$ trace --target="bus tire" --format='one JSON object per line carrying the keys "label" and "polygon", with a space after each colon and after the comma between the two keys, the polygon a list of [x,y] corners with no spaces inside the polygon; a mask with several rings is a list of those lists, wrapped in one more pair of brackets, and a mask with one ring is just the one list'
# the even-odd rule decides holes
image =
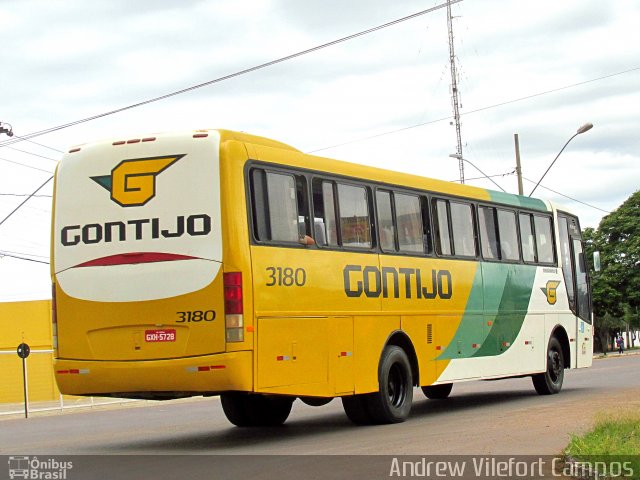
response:
{"label": "bus tire", "polygon": [[367,403],[365,399],[365,395],[352,395],[350,396],[345,396],[341,397],[344,411],[351,422],[357,425],[369,425],[373,423],[373,420],[368,410]]}
{"label": "bus tire", "polygon": [[288,417],[292,408],[293,400],[291,397],[270,396],[240,392],[230,392],[221,394],[221,403],[226,417],[233,424],[239,427],[272,426],[277,426],[283,424]]}
{"label": "bus tire", "polygon": [[427,398],[432,399],[445,399],[451,394],[453,383],[449,383],[447,384],[433,385],[429,386],[425,386],[421,387],[424,394]]}
{"label": "bus tire", "polygon": [[380,424],[397,423],[405,421],[409,415],[412,406],[413,388],[412,370],[408,357],[402,348],[394,345],[388,345],[383,350],[379,364],[378,374],[379,384],[379,391],[365,396],[364,398],[368,411],[372,418],[374,423]]}
{"label": "bus tire", "polygon": [[550,339],[547,351],[547,367],[545,372],[532,375],[533,384],[538,394],[543,395],[556,394],[560,392],[563,382],[565,365],[562,347],[559,340],[555,336]]}

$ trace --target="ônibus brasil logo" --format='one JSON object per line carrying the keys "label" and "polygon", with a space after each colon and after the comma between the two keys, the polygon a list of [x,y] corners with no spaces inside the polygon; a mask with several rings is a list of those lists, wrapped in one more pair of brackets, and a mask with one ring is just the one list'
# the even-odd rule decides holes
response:
{"label": "\u00f4nibus brasil logo", "polygon": [[143,206],[156,195],[156,177],[165,170],[184,156],[184,155],[171,155],[167,156],[124,160],[113,168],[110,175],[96,176],[90,178],[110,192],[113,201],[123,207]]}

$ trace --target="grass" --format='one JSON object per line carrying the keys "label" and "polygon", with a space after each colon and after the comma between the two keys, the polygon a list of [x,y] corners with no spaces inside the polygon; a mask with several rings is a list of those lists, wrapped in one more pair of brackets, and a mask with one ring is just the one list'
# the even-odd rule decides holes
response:
{"label": "grass", "polygon": [[623,410],[612,413],[600,414],[596,419],[596,424],[591,431],[581,436],[573,436],[565,452],[566,456],[580,462],[587,462],[591,464],[602,462],[597,468],[601,479],[605,473],[609,477],[620,475],[625,478],[640,479],[640,411]]}

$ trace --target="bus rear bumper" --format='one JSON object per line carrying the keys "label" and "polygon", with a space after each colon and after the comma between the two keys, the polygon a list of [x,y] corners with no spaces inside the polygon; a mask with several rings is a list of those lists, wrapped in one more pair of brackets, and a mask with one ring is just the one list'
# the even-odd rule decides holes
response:
{"label": "bus rear bumper", "polygon": [[60,359],[54,360],[54,373],[60,392],[69,395],[103,395],[129,397],[152,398],[155,391],[163,398],[181,397],[228,391],[252,391],[253,385],[252,376],[252,351],[243,351],[176,359],[133,361],[91,361]]}

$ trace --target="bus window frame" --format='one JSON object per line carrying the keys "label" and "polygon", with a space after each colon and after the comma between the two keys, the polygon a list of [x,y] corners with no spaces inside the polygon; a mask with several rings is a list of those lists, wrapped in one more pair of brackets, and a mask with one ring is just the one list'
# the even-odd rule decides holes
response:
{"label": "bus window frame", "polygon": [[[518,209],[518,226],[521,254],[521,258],[525,264],[530,265],[552,267],[558,267],[558,258],[556,240],[556,231],[554,217],[551,212],[548,213],[537,211]],[[551,229],[550,233],[553,259],[551,262],[546,262],[540,261],[540,257],[538,249],[538,242],[537,231],[535,225],[535,217],[540,217],[548,219],[550,222]],[[520,230],[519,215],[522,214],[529,215],[535,250],[535,262],[525,261],[524,258],[524,254],[522,250],[522,236]]]}
{"label": "bus window frame", "polygon": [[[250,239],[253,244],[349,252],[414,257],[426,257],[484,262],[559,267],[555,218],[553,212],[523,209],[509,205],[425,190],[352,177],[293,166],[284,165],[251,159],[245,163],[245,182]],[[338,183],[363,188],[367,194],[371,242],[371,248],[343,246],[341,229],[337,228],[338,245],[326,245],[318,244],[307,246],[292,242],[258,240],[255,229],[254,214],[255,208],[252,189],[252,171],[257,168],[264,171],[292,175],[297,179],[304,179],[303,187],[305,204],[305,227],[309,236],[314,230],[310,220],[315,218],[314,182],[331,182],[336,218],[336,226],[339,227],[340,207],[337,189]],[[510,211],[515,215],[517,245],[519,255],[518,260],[509,260],[501,258],[501,250],[499,246],[499,258],[485,258],[482,253],[479,225],[479,211],[481,207],[494,209],[497,241],[501,241],[498,217],[498,210]],[[422,216],[423,235],[426,239],[422,252],[414,252],[400,251],[394,201],[394,193],[417,196],[420,201]],[[523,258],[519,217],[520,213],[544,217],[550,219],[554,261],[550,263],[546,262],[525,262]],[[472,211],[473,237],[476,256],[462,256],[455,253],[450,205],[451,201],[469,205]],[[378,190],[390,193],[394,227],[394,239],[395,251],[382,248],[379,236],[378,213],[376,197]],[[433,211],[438,200],[445,201],[447,214],[447,224],[450,234],[451,255],[444,255],[438,252],[436,237],[438,228],[436,224],[437,216]],[[576,218],[573,214],[560,212],[566,216]],[[537,242],[534,224],[534,241]]]}
{"label": "bus window frame", "polygon": [[[434,193],[430,195],[429,201],[431,206],[430,210],[432,226],[431,232],[431,236],[434,254],[439,258],[474,261],[480,261],[481,257],[479,252],[478,233],[477,206],[477,202],[472,199],[463,197],[453,197]],[[471,208],[472,236],[472,241],[474,245],[475,255],[471,256],[457,254],[455,248],[453,224],[451,212],[451,202],[467,205]],[[437,205],[438,201],[445,202],[449,235],[449,243],[452,254],[444,254],[439,251],[439,246],[440,242],[437,236],[439,231]]]}
{"label": "bus window frame", "polygon": [[[520,234],[519,238],[520,244],[521,254],[523,263],[530,265],[539,265],[539,258],[537,246],[537,240],[533,216],[531,213],[524,211],[518,211],[518,227]],[[533,247],[533,261],[526,260],[525,255],[523,241],[523,235],[520,220],[521,216],[526,216],[528,220],[531,233],[532,237]]]}
{"label": "bus window frame", "polygon": [[[305,175],[301,172],[292,169],[284,168],[272,164],[259,162],[247,162],[245,169],[245,186],[246,190],[248,223],[251,239],[251,243],[258,245],[264,245],[283,246],[297,248],[309,248],[299,241],[274,240],[268,239],[260,239],[257,231],[258,228],[256,224],[257,218],[256,214],[258,211],[254,195],[254,173],[261,170],[266,183],[266,175],[269,173],[292,176],[294,180],[294,184],[296,188],[296,205],[299,201],[298,192],[298,183],[301,178],[306,179],[302,185],[302,192],[303,210],[302,212],[297,204],[297,218],[303,217],[305,232],[309,236],[309,221],[310,217],[309,212],[309,195],[308,182]],[[269,214],[270,208],[268,202],[268,198],[263,198],[266,203],[263,210]],[[270,223],[268,218],[265,223]],[[269,225],[269,232],[271,228]]]}
{"label": "bus window frame", "polygon": [[[337,221],[339,236],[340,250],[358,252],[372,252],[377,250],[377,234],[374,221],[374,216],[372,188],[368,183],[355,181],[334,180],[334,200],[336,208]],[[366,199],[370,243],[370,247],[349,246],[345,246],[342,236],[342,218],[340,212],[341,208],[339,190],[340,185],[347,187],[360,188],[365,191]]]}
{"label": "bus window frame", "polygon": [[[500,256],[500,237],[498,225],[497,215],[497,211],[498,207],[494,204],[478,203],[476,205],[476,210],[478,230],[478,236],[480,256],[481,260],[487,262],[502,263],[503,261]],[[482,250],[482,237],[480,233],[480,210],[484,208],[493,210],[492,211],[494,222],[494,230],[496,241],[496,256],[493,258],[485,257]]]}
{"label": "bus window frame", "polygon": [[[567,228],[569,251],[569,259],[572,269],[572,283],[574,298],[568,298],[571,312],[578,318],[592,325],[593,311],[593,306],[592,283],[588,268],[585,264],[586,287],[588,293],[587,306],[588,310],[586,318],[578,315],[578,302],[577,297],[578,293],[577,282],[577,275],[575,271],[576,266],[574,264],[575,255],[573,241],[577,239],[582,243],[582,254],[586,263],[586,257],[584,257],[586,250],[579,219],[576,215],[567,212],[563,210],[557,210],[555,218],[556,221],[552,221],[552,226],[560,223],[560,217],[564,217],[567,222]],[[578,233],[574,234],[569,226],[571,219],[575,220],[577,225]],[[560,269],[564,269],[560,255],[557,255],[556,262]],[[558,240],[563,241],[560,237],[561,229],[558,227]],[[565,276],[563,271],[563,280],[566,280]]]}
{"label": "bus window frame", "polygon": [[[479,251],[477,237],[478,239],[478,230],[476,214],[476,210],[477,210],[475,202],[471,200],[464,201],[455,199],[449,202],[449,212],[451,228],[454,257],[464,259],[478,260],[479,256]],[[472,255],[461,255],[456,253],[455,244],[455,234],[453,222],[453,216],[451,212],[451,203],[465,205],[469,207],[473,234],[471,240],[473,244],[474,254]]]}
{"label": "bus window frame", "polygon": [[[496,207],[496,216],[498,233],[499,243],[500,262],[510,264],[524,264],[521,246],[521,239],[519,221],[519,210],[516,208],[511,208],[498,204]],[[502,253],[502,236],[500,232],[499,211],[506,211],[514,214],[516,237],[516,246],[518,250],[518,259],[504,259]]]}
{"label": "bus window frame", "polygon": [[[556,238],[554,217],[551,213],[547,214],[539,212],[531,212],[534,230],[533,231],[536,250],[537,265],[546,266],[558,266],[558,257],[556,247]],[[540,254],[538,248],[538,234],[537,230],[535,226],[535,217],[540,217],[547,218],[550,222],[550,237],[552,249],[552,253],[553,259],[551,262],[546,262],[540,261]]]}
{"label": "bus window frame", "polygon": [[[390,197],[392,220],[394,231],[394,250],[384,249],[380,238],[378,240],[379,249],[381,254],[415,257],[433,257],[433,249],[432,245],[433,241],[431,222],[431,215],[424,209],[428,207],[429,200],[425,191],[413,190],[397,187],[376,184],[373,189],[375,200],[375,226],[378,231],[379,236],[381,232],[379,222],[378,206],[377,199],[378,192],[387,193]],[[415,197],[418,199],[420,210],[420,219],[422,230],[422,251],[416,251],[400,250],[400,235],[398,227],[395,195],[401,195]],[[427,241],[425,245],[425,236]]]}
{"label": "bus window frame", "polygon": [[[384,188],[374,188],[375,206],[375,219],[377,227],[378,238],[377,240],[380,250],[383,254],[396,254],[400,252],[398,247],[399,243],[396,218],[394,197],[392,189]],[[383,247],[383,243],[381,238],[382,232],[382,228],[379,220],[380,218],[378,204],[378,195],[379,193],[388,195],[389,201],[389,207],[391,215],[391,220],[393,232],[393,250]]]}

